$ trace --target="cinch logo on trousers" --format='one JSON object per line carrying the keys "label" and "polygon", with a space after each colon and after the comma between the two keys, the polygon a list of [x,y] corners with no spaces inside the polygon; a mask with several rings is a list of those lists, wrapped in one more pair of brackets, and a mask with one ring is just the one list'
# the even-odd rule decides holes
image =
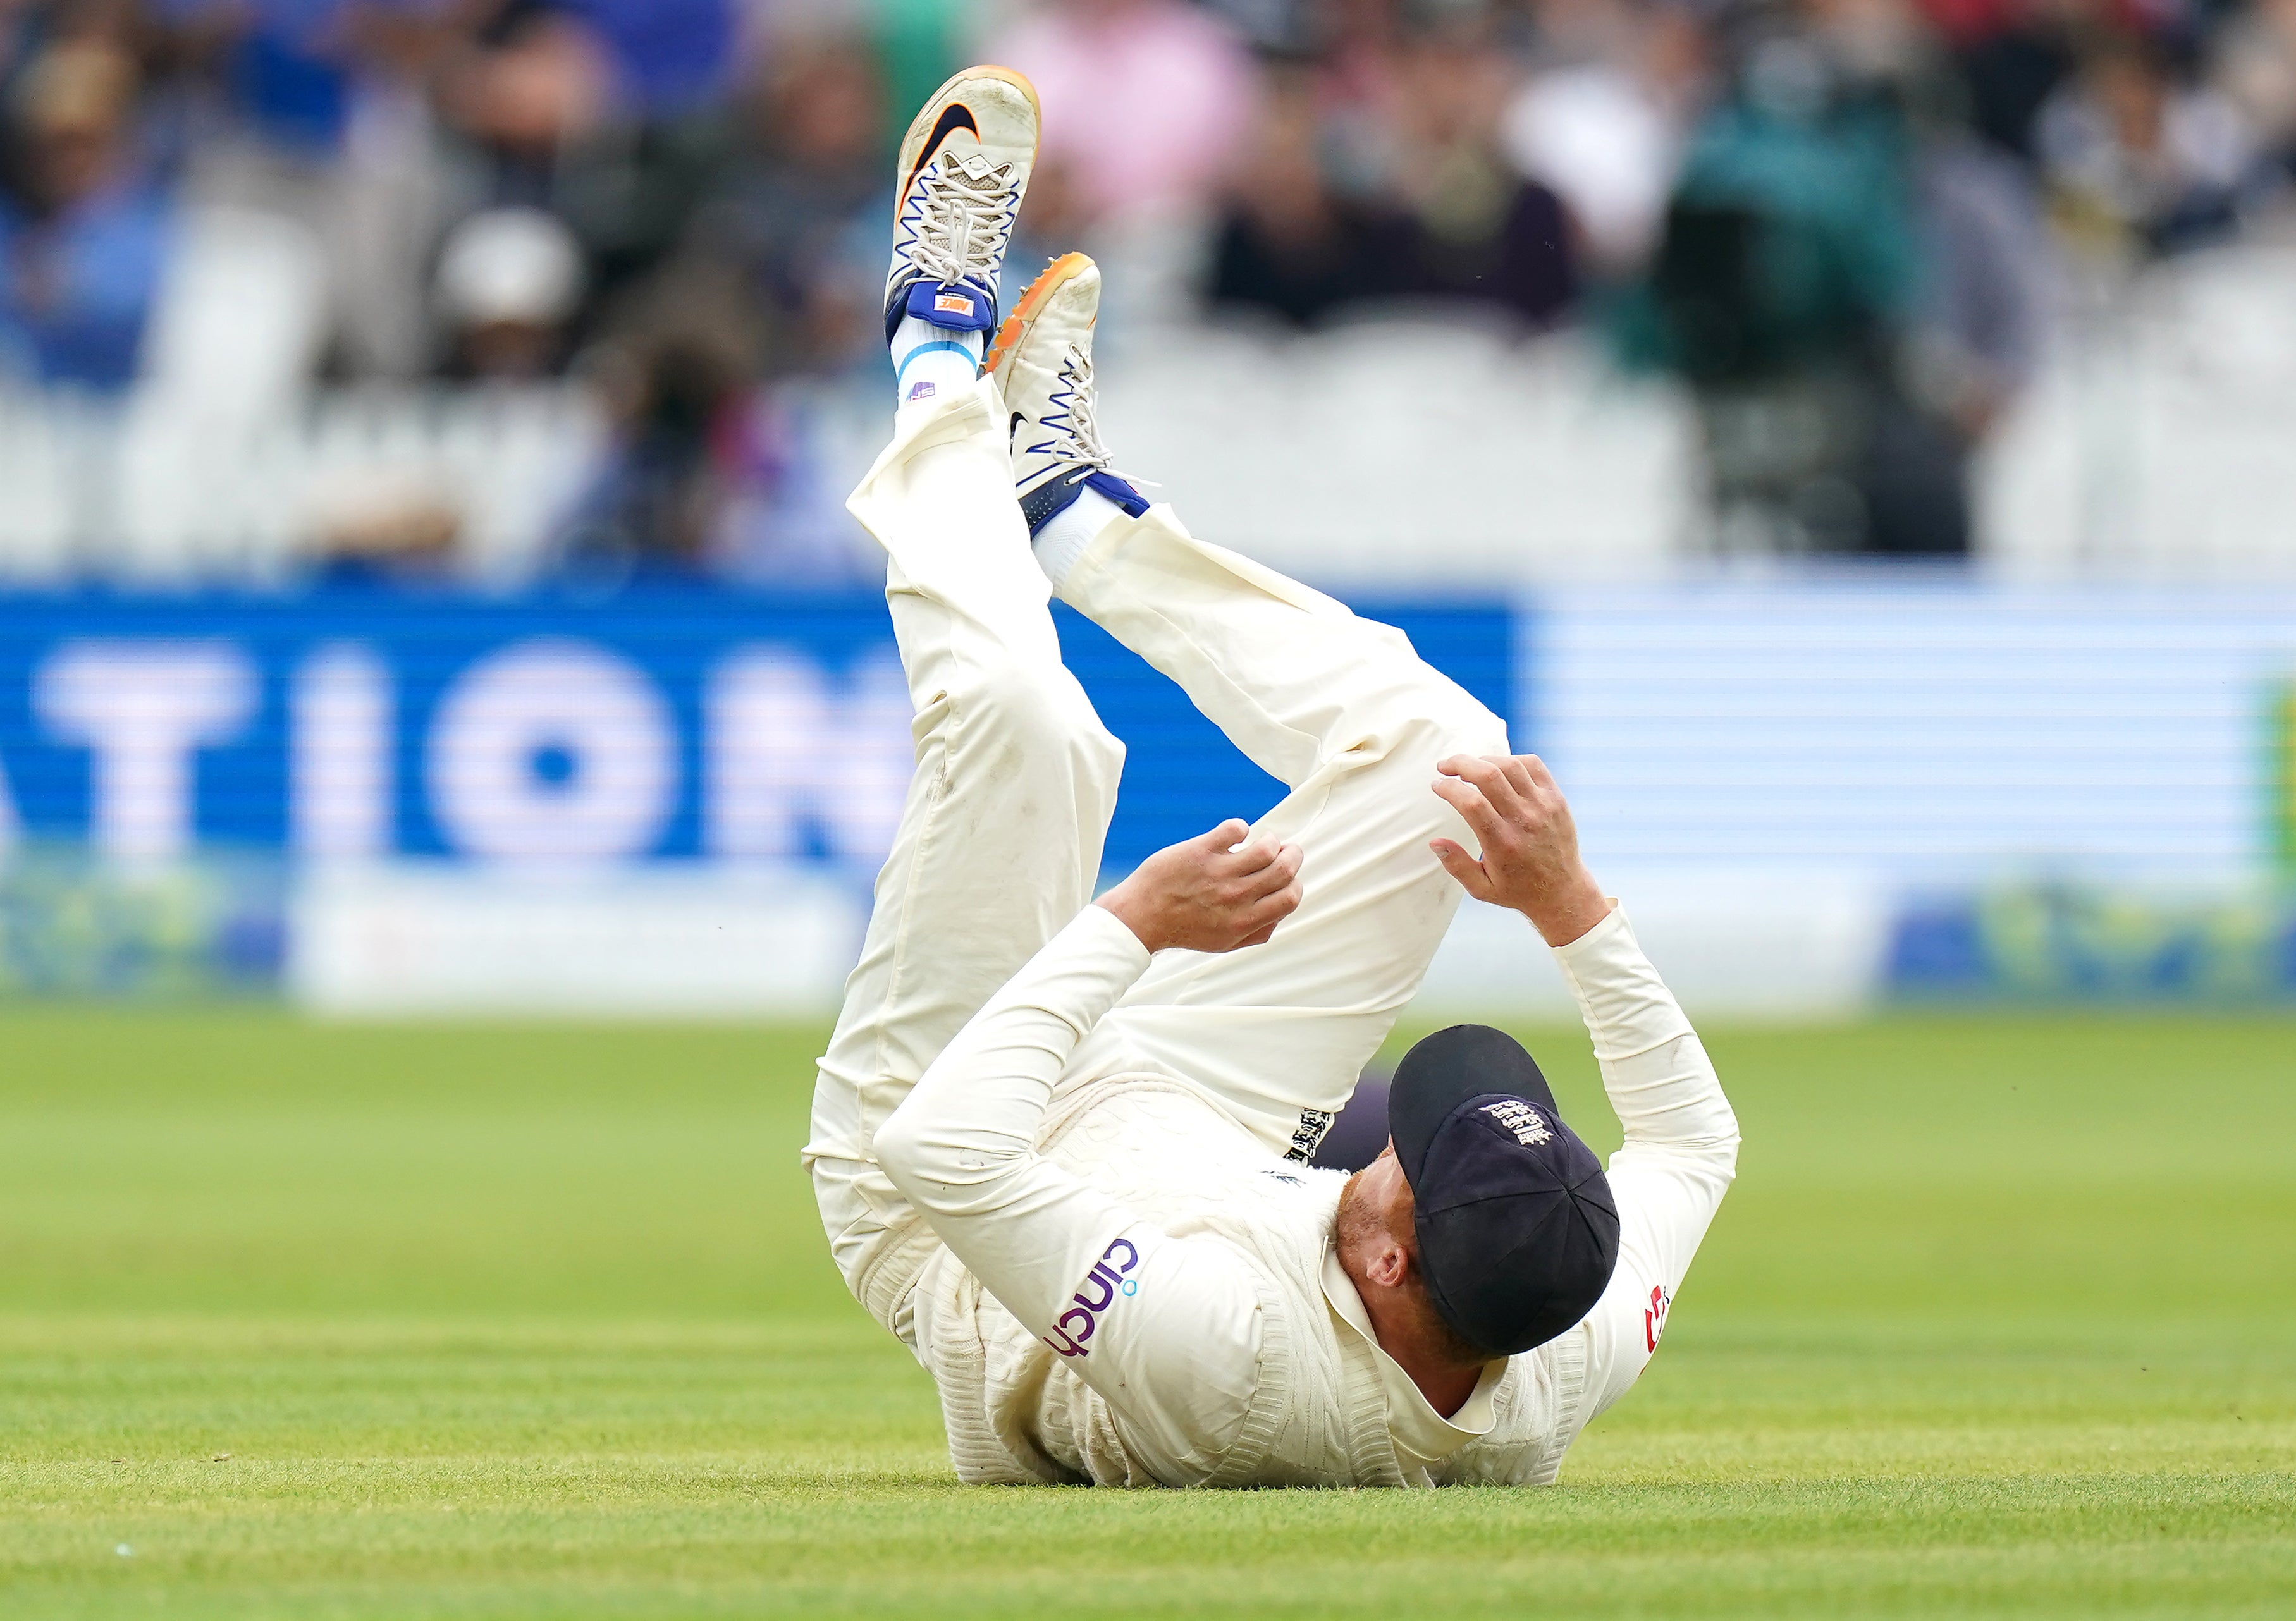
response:
{"label": "cinch logo on trousers", "polygon": [[[1085,1345],[1095,1332],[1099,1316],[1109,1309],[1119,1297],[1130,1297],[1137,1293],[1137,1280],[1121,1275],[1131,1272],[1139,1259],[1136,1248],[1128,1239],[1119,1237],[1110,1245],[1073,1298],[1074,1305],[1062,1314],[1043,1340],[1066,1358],[1089,1355]],[[1113,1264],[1119,1250],[1124,1253],[1121,1264]]]}

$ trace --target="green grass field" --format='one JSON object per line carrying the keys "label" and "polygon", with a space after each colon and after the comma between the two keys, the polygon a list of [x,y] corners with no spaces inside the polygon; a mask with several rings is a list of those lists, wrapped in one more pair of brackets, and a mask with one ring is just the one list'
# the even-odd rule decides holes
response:
{"label": "green grass field", "polygon": [[[1581,1441],[1553,1491],[1210,1494],[959,1489],[947,1468],[930,1381],[843,1297],[796,1167],[817,1031],[684,1028],[324,1027],[269,1013],[62,1011],[0,1017],[0,1616],[2296,1616],[2296,1024],[2098,1017],[1898,1019],[1834,1030],[1717,1032],[1710,1041],[1746,1128],[1742,1172],[1643,1385]],[[1581,1036],[1529,1033],[1579,1122],[1604,1125]]]}

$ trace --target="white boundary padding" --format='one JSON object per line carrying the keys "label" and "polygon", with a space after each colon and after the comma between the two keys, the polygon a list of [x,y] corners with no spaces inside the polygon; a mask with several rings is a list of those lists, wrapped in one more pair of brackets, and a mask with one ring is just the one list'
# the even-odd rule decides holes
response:
{"label": "white boundary padding", "polygon": [[[1783,882],[1775,873],[1661,872],[1598,872],[1606,888],[1624,904],[1654,965],[1692,1016],[1767,1021],[1846,1019],[1868,1011],[1882,995],[1893,919],[1891,901],[1880,886],[1852,875],[1813,872]],[[1412,1011],[1414,1019],[1576,1019],[1575,1011],[1552,956],[1524,919],[1515,913],[1471,901],[1463,905]]]}
{"label": "white boundary padding", "polygon": [[[291,903],[288,987],[305,1010],[332,1017],[545,1016],[601,1019],[784,1017],[822,1019],[833,1013],[866,921],[867,895],[856,884],[791,868],[656,866],[558,872],[398,863],[316,866],[299,881]],[[1605,875],[1606,884],[1626,901],[1652,959],[1693,1016],[1754,1019],[1847,1019],[1869,1009],[1880,995],[1893,910],[1879,888],[1847,876],[1816,875],[1782,887],[1773,875],[1677,872]],[[1549,954],[1519,915],[1469,901],[1437,954],[1413,1018],[1571,1019],[1574,1012]]]}
{"label": "white boundary padding", "polygon": [[299,881],[291,904],[288,982],[294,999],[308,1011],[337,1017],[539,1015],[586,1018],[816,1016],[833,1011],[866,919],[866,892],[835,878],[718,866],[501,872],[406,863],[316,869]]}

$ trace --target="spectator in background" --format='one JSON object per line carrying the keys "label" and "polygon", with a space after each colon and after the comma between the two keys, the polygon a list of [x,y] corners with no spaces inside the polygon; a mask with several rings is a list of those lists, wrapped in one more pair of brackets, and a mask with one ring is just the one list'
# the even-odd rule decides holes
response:
{"label": "spectator in background", "polygon": [[2074,71],[2080,40],[2103,24],[2112,9],[2112,0],[1928,0],[1930,12],[1953,51],[1970,96],[1970,117],[1976,133],[1999,149],[2029,164],[2037,157],[2035,129],[2043,107]]}
{"label": "spectator in background", "polygon": [[763,364],[769,333],[751,312],[744,290],[724,266],[691,259],[667,268],[622,300],[614,332],[586,352],[582,370],[604,403],[612,429],[611,447],[560,530],[554,561],[558,577],[588,590],[612,590],[636,582],[706,578],[712,571],[721,519],[741,458],[738,433]]}
{"label": "spectator in background", "polygon": [[[440,97],[455,143],[456,189],[462,207],[526,206],[547,209],[566,221],[583,248],[586,282],[601,305],[644,280],[674,245],[726,153],[712,105],[672,95],[649,100],[646,70],[625,60],[590,15],[565,5],[509,0],[480,29],[443,80]],[[668,87],[680,87],[693,70],[664,74]]]}
{"label": "spectator in background", "polygon": [[1324,155],[1332,183],[1345,194],[1369,197],[1389,190],[1396,157],[1392,127],[1403,56],[1409,45],[1412,22],[1405,0],[1328,0],[1315,13],[1316,25],[1310,42],[1324,123]]}
{"label": "spectator in background", "polygon": [[1662,3],[1604,37],[1602,53],[1544,66],[1523,83],[1503,114],[1502,145],[1519,172],[1554,189],[1570,214],[1579,262],[1604,280],[1624,279],[1640,271],[1655,247],[1669,193],[1691,121],[1700,110],[1707,69],[1705,33],[1686,6]]}
{"label": "spectator in background", "polygon": [[586,275],[602,300],[638,283],[673,253],[701,201],[731,160],[732,132],[725,103],[733,76],[734,29],[727,0],[513,0],[503,20],[517,38],[580,39],[594,59],[603,93],[587,121],[562,129],[553,164],[539,191],[521,200],[547,203],[568,222],[585,248]]}
{"label": "spectator in background", "polygon": [[1249,120],[1256,88],[1250,61],[1236,37],[1210,12],[1179,0],[1054,0],[995,41],[988,56],[1029,76],[1043,104],[1045,159],[1068,170],[1081,211],[1095,222],[1136,214],[1184,217],[1201,212]]}
{"label": "spectator in background", "polygon": [[480,205],[554,206],[563,164],[570,152],[603,128],[610,117],[614,73],[601,40],[580,20],[551,10],[521,5],[505,9],[481,28],[443,72],[438,97],[460,146],[455,156],[466,173],[461,184]]}
{"label": "spectator in background", "polygon": [[888,109],[882,61],[866,37],[854,31],[786,31],[753,63],[752,81],[740,95],[736,160],[698,214],[683,254],[687,264],[719,266],[763,332],[761,375],[722,407],[709,446],[710,507],[701,555],[714,577],[785,588],[855,584],[873,560],[857,549],[841,486],[824,477],[819,442],[820,408],[809,380],[862,373],[875,380],[885,364],[881,315],[883,221],[890,210]]}
{"label": "spectator in background", "polygon": [[1398,209],[1342,196],[1331,182],[1323,149],[1323,128],[1312,80],[1302,69],[1277,69],[1270,81],[1216,233],[1208,291],[1213,303],[1255,308],[1304,325],[1350,304],[1398,296],[1406,289],[1412,248],[1409,222]]}
{"label": "spectator in background", "polygon": [[739,286],[724,281],[720,268],[689,262],[655,282],[630,327],[590,351],[586,369],[607,403],[615,432],[610,451],[557,533],[551,569],[557,580],[586,592],[609,593],[636,584],[733,579],[783,588],[857,584],[882,562],[860,549],[843,509],[844,486],[825,486],[804,397],[756,385],[766,344],[761,326],[743,321]]}
{"label": "spectator in background", "polygon": [[119,48],[99,38],[65,38],[45,47],[17,78],[8,110],[19,168],[0,209],[0,339],[8,369],[22,379],[110,390],[126,388],[136,376],[143,338],[168,252],[173,215],[168,201],[147,172],[134,135],[137,67]]}
{"label": "spectator in background", "polygon": [[877,60],[864,38],[834,34],[782,40],[742,99],[736,156],[697,213],[685,252],[732,269],[774,331],[769,371],[835,373],[859,364],[882,364],[882,337],[877,306],[882,217],[890,208],[884,137],[886,100]]}
{"label": "spectator in background", "polygon": [[2256,0],[2251,6],[2230,17],[2210,52],[2214,76],[2246,122],[2265,160],[2283,185],[2296,178],[2296,0]]}
{"label": "spectator in background", "polygon": [[1406,291],[1415,298],[1472,300],[1506,311],[1534,325],[1550,324],[1564,312],[1575,293],[1576,277],[1562,207],[1553,190],[1516,172],[1504,159],[1498,143],[1498,123],[1514,88],[1515,74],[1480,27],[1455,25],[1417,38],[1400,56],[1394,127],[1398,155],[1391,181],[1412,216],[1412,254]]}
{"label": "spectator in background", "polygon": [[[849,20],[866,38],[883,81],[884,149],[890,152],[906,127],[910,111],[923,104],[944,81],[971,60],[970,49],[978,22],[976,0],[857,0],[861,15]],[[818,32],[827,21],[818,0],[787,0],[786,8],[802,16],[801,29]],[[775,0],[757,0],[771,11]]]}
{"label": "spectator in background", "polygon": [[[1363,307],[1433,300],[1546,325],[1573,313],[1580,281],[1621,300],[1632,352],[1686,379],[1699,403],[1723,529],[1750,545],[1824,552],[1956,553],[1968,545],[1965,463],[2036,367],[2051,289],[2042,195],[2072,240],[2129,266],[2236,228],[2266,186],[2296,173],[2296,0],[0,0],[0,104],[11,127],[0,213],[0,345],[21,376],[112,389],[132,380],[154,292],[200,284],[215,202],[296,219],[324,244],[336,377],[585,380],[610,404],[615,447],[562,534],[562,569],[592,583],[674,574],[787,583],[849,577],[839,491],[819,472],[830,381],[883,365],[877,317],[887,160],[900,114],[943,78],[985,20],[996,55],[1032,74],[1046,107],[1046,144],[1013,256],[1017,269],[1079,244],[1111,262],[1117,325],[1173,284],[1303,327]],[[346,520],[343,555],[430,568],[439,524],[410,496],[388,544]],[[265,309],[292,303],[228,266],[218,278]],[[290,242],[296,286],[319,282],[300,235]]]}
{"label": "spectator in background", "polygon": [[420,472],[372,467],[341,469],[315,489],[303,514],[303,581],[308,586],[330,590],[410,589],[436,590],[454,585],[465,513],[455,494]]}
{"label": "spectator in background", "polygon": [[1868,549],[1906,554],[1959,554],[1970,549],[1969,461],[2038,371],[2056,298],[2056,265],[2029,171],[1971,132],[1943,96],[1948,84],[1931,77],[1911,86],[1915,221],[1922,272],[1908,325],[1897,348],[1896,386],[1881,393],[1858,489],[1869,514]]}
{"label": "spectator in background", "polygon": [[454,341],[448,374],[480,380],[521,381],[550,376],[561,369],[566,358],[568,324],[578,307],[583,289],[579,249],[562,223],[541,210],[512,208],[485,210],[461,222],[445,241],[437,276],[437,305]]}
{"label": "spectator in background", "polygon": [[1472,301],[1545,325],[1566,309],[1576,288],[1567,222],[1554,192],[1514,171],[1498,149],[1498,120],[1515,86],[1512,68],[1479,28],[1451,28],[1425,35],[1360,33],[1347,79],[1303,69],[1275,70],[1215,236],[1209,290],[1215,302],[1262,308],[1295,323],[1311,323],[1343,307],[1374,300]]}
{"label": "spectator in background", "polygon": [[886,184],[886,111],[880,65],[865,38],[853,33],[778,31],[716,113],[718,153],[674,244],[597,308],[591,325],[596,336],[580,371],[599,387],[615,425],[613,451],[561,533],[559,576],[594,590],[650,578],[727,577],[784,585],[850,582],[856,560],[840,492],[827,493],[816,476],[815,414],[796,380],[884,364],[878,306]]}
{"label": "spectator in background", "polygon": [[1967,458],[2038,364],[2048,300],[2048,259],[2029,183],[2013,163],[1969,133],[1940,55],[1917,13],[1892,0],[1812,0],[1798,16],[1759,20],[1733,43],[1727,94],[1693,140],[1652,273],[1626,318],[1629,350],[1669,366],[1690,382],[1700,410],[1720,544],[1736,549],[1955,557],[1970,550]]}
{"label": "spectator in background", "polygon": [[1910,324],[1920,287],[1920,238],[1910,133],[1897,102],[1872,80],[1850,73],[1838,43],[1805,16],[1756,20],[1734,45],[1727,93],[1692,140],[1648,284],[1626,311],[1628,353],[1673,370],[1690,384],[1700,411],[1719,542],[1727,549],[1831,552],[1966,549],[1966,521],[1906,541],[1889,530],[1894,510],[1862,484],[1905,412],[1896,369],[1896,341]]}
{"label": "spectator in background", "polygon": [[2219,90],[2179,70],[2159,46],[2134,35],[2102,38],[2087,52],[2078,72],[2045,107],[2037,127],[2036,147],[2073,241],[2118,258],[2169,253],[2223,237],[2232,231],[2253,175],[2257,153],[2238,107]]}
{"label": "spectator in background", "polygon": [[433,142],[428,78],[453,32],[447,0],[159,0],[154,9],[172,32],[175,52],[209,87],[194,122],[188,184],[195,201],[281,215],[309,229],[325,256],[333,365],[354,375],[411,376],[426,368],[432,352],[423,296],[426,267],[446,201]]}
{"label": "spectator in background", "polygon": [[1969,127],[1970,101],[1935,30],[1908,0],[1808,0],[1815,24],[1841,71],[1887,95],[1902,111],[1910,169],[1912,223],[1919,266],[1914,297],[1871,398],[1866,446],[1852,480],[1865,520],[1864,550],[1884,554],[1959,555],[1971,548],[1968,459],[2038,367],[2052,297],[2054,266],[2030,174],[2013,160],[1977,138]]}
{"label": "spectator in background", "polygon": [[734,72],[734,21],[729,0],[512,0],[509,9],[555,13],[584,23],[600,45],[611,71],[611,86],[617,104],[642,125],[675,120],[716,105],[727,93]]}
{"label": "spectator in background", "polygon": [[[1210,12],[1183,0],[1054,0],[993,41],[988,57],[1029,75],[1043,104],[1044,151],[1021,223],[1022,246],[1031,257],[1013,260],[1033,272],[1037,251],[1086,247],[1102,261],[1120,296],[1103,307],[1103,329],[1145,311],[1168,311],[1197,274],[1218,184],[1250,123],[1258,86],[1250,59],[1229,27]],[[1045,225],[1054,205],[1067,215],[1058,223],[1070,240],[1053,242]]]}

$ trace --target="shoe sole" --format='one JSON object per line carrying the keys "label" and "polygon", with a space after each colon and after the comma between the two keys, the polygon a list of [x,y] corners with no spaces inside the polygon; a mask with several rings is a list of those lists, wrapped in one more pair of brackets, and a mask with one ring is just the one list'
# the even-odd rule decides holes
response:
{"label": "shoe sole", "polygon": [[995,375],[1026,340],[1046,303],[1059,289],[1086,270],[1094,269],[1094,261],[1085,254],[1072,251],[1052,261],[1028,286],[998,331],[980,368],[983,375]]}
{"label": "shoe sole", "polygon": [[[964,104],[953,98],[952,92],[967,80],[989,79],[1000,81],[1019,90],[1029,103],[1033,127],[1041,135],[1041,105],[1032,83],[1019,71],[994,65],[980,65],[965,69],[949,78],[929,97],[905,133],[897,164],[898,186],[895,200],[896,218],[916,171],[931,155],[924,150],[948,106]],[[1031,143],[1032,162],[1037,143]]]}

